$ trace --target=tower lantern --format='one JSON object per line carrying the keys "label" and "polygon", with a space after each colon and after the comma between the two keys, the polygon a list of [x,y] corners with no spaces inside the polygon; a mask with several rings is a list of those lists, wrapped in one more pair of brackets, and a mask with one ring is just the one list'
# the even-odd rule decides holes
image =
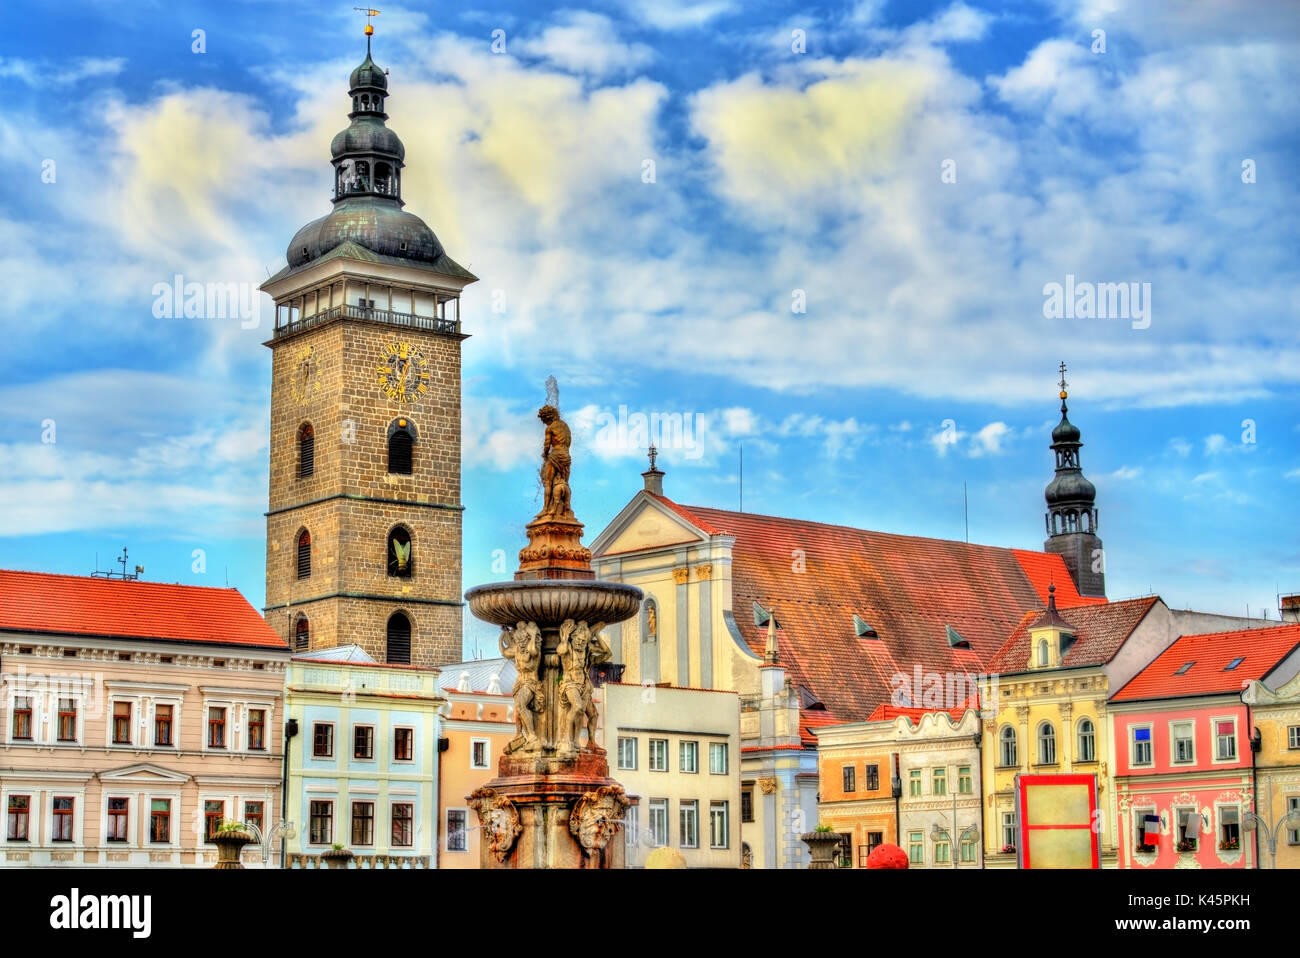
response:
{"label": "tower lantern", "polygon": [[[461,659],[461,353],[460,293],[477,278],[449,257],[433,230],[419,217],[403,209],[401,173],[407,159],[400,137],[386,126],[387,74],[371,57],[372,26],[367,22],[365,60],[349,75],[349,124],[330,143],[333,191],[331,211],[299,229],[286,251],[287,266],[261,285],[277,305],[271,338],[272,376],[269,509],[267,515],[267,619],[299,651],[356,643],[379,661],[432,666]],[[358,7],[370,19],[379,11]]]}

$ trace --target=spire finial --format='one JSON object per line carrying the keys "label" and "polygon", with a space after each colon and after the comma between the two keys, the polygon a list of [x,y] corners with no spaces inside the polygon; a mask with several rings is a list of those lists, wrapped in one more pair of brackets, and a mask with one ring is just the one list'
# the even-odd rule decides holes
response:
{"label": "spire finial", "polygon": [[656,468],[657,449],[652,443],[648,449],[649,469],[653,472]]}
{"label": "spire finial", "polygon": [[766,664],[777,664],[779,660],[779,653],[776,632],[777,627],[774,606],[768,610],[769,616],[764,658]]}
{"label": "spire finial", "polygon": [[1068,395],[1067,388],[1067,382],[1065,377],[1066,369],[1066,364],[1063,360],[1059,365],[1060,375],[1060,398],[1062,402],[1062,411],[1066,411],[1065,401]]}
{"label": "spire finial", "polygon": [[378,16],[380,11],[367,7],[366,8],[354,7],[354,11],[365,14],[367,19],[366,25],[364,29],[364,33],[367,39],[367,56],[370,56],[370,39],[374,33],[374,29],[371,20],[374,16]]}

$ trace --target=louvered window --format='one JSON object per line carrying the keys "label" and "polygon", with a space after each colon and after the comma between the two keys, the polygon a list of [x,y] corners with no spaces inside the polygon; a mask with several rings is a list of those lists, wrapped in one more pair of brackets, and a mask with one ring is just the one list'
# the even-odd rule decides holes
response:
{"label": "louvered window", "polygon": [[306,616],[300,616],[295,623],[295,628],[294,645],[295,651],[307,651],[310,645],[309,632],[309,622]]}
{"label": "louvered window", "polygon": [[301,579],[309,577],[311,573],[311,539],[309,533],[305,530],[299,535],[297,546],[297,577]]}
{"label": "louvered window", "polygon": [[299,477],[304,478],[314,476],[314,429],[309,425],[304,425],[299,434],[299,449],[300,453],[299,466]]}
{"label": "louvered window", "polygon": [[409,620],[402,612],[396,612],[389,618],[387,626],[387,641],[386,662],[390,664],[410,664],[411,636],[411,625]]}
{"label": "louvered window", "polygon": [[399,474],[410,475],[413,471],[413,437],[409,431],[400,428],[391,433],[389,438],[388,457],[388,472],[392,474]]}

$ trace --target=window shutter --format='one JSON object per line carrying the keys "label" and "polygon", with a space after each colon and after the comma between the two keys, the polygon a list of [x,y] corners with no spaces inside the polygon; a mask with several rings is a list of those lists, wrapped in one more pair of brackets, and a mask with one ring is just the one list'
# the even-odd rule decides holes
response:
{"label": "window shutter", "polygon": [[299,477],[304,478],[314,476],[314,432],[310,426],[305,426],[300,435],[300,460]]}
{"label": "window shutter", "polygon": [[386,662],[392,664],[410,664],[411,630],[410,620],[400,612],[392,615],[388,621],[387,630],[387,639]]}
{"label": "window shutter", "polygon": [[388,473],[393,474],[411,475],[413,471],[413,441],[410,433],[405,430],[398,430],[392,434],[389,440],[388,460]]}
{"label": "window shutter", "polygon": [[297,553],[297,577],[301,579],[311,576],[311,542],[309,534],[305,532],[299,537]]}

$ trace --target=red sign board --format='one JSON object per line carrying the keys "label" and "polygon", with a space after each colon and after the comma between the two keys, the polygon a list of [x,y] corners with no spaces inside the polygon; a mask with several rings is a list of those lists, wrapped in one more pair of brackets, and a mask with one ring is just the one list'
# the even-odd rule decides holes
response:
{"label": "red sign board", "polygon": [[1016,775],[1016,791],[1018,814],[1018,861],[1021,868],[1099,868],[1101,839],[1096,776],[1092,774]]}

